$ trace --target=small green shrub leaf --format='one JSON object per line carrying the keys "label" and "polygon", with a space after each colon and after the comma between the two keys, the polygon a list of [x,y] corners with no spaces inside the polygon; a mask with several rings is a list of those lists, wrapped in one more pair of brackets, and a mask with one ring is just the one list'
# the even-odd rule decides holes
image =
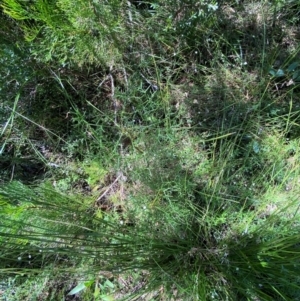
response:
{"label": "small green shrub leaf", "polygon": [[269,73],[271,76],[275,76],[276,75],[276,71],[274,69],[270,69],[269,72]]}
{"label": "small green shrub leaf", "polygon": [[292,72],[293,71],[299,66],[299,62],[293,62],[292,65],[291,63],[287,69],[288,72]]}
{"label": "small green shrub leaf", "polygon": [[294,72],[292,78],[294,81],[299,81],[300,79],[300,70],[298,70]]}
{"label": "small green shrub leaf", "polygon": [[285,76],[285,74],[284,70],[280,69],[277,70],[277,71],[274,69],[270,69],[269,72],[270,75],[274,77],[281,77]]}
{"label": "small green shrub leaf", "polygon": [[281,77],[285,76],[285,72],[281,69],[278,69],[275,75],[275,77]]}

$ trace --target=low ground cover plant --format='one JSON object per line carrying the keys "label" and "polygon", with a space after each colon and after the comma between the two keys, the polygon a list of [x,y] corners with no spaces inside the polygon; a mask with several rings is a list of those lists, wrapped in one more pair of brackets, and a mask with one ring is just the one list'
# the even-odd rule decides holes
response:
{"label": "low ground cover plant", "polygon": [[221,3],[202,1],[46,1],[36,0],[29,4],[16,0],[2,0],[1,5],[0,96],[0,219],[0,295],[3,300],[294,300],[300,299],[299,274],[299,142],[299,41],[296,18],[289,18],[298,8],[298,2],[226,1]]}

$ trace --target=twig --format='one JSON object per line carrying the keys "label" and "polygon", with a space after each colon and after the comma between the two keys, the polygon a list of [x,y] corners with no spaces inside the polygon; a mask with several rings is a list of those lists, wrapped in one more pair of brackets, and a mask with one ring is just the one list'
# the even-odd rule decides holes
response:
{"label": "twig", "polygon": [[127,90],[128,88],[128,79],[127,74],[125,68],[123,68],[124,77],[126,85]]}
{"label": "twig", "polygon": [[127,1],[128,9],[128,16],[130,24],[132,25],[132,16],[131,9],[131,5],[130,1]]}
{"label": "twig", "polygon": [[10,182],[13,181],[15,168],[15,164],[13,164],[12,171],[11,175]]}
{"label": "twig", "polygon": [[107,79],[109,77],[106,76],[101,82],[98,86],[97,88],[100,88]]}
{"label": "twig", "polygon": [[150,81],[141,73],[140,74],[144,80],[148,83],[153,91],[157,91],[159,90],[159,86],[155,84],[154,84]]}
{"label": "twig", "polygon": [[115,99],[114,96],[115,89],[114,84],[114,80],[112,74],[111,76],[111,72],[108,76],[110,78],[111,84],[111,97],[113,101],[114,107],[114,114],[115,118],[114,116],[115,120],[114,118],[115,123],[117,123],[117,104]]}
{"label": "twig", "polygon": [[106,190],[104,193],[102,193],[100,197],[99,196],[97,200],[96,200],[97,202],[101,200],[109,191],[120,178],[122,175],[122,173],[120,173],[114,181]]}
{"label": "twig", "polygon": [[[17,112],[13,112],[17,115],[29,122],[35,125],[46,132],[47,133],[49,133],[58,138],[59,140],[65,142],[63,143],[68,143],[65,140],[50,130],[49,130],[41,125],[40,125],[32,120],[21,114]],[[9,110],[14,111],[14,110],[8,107],[7,107]]]}

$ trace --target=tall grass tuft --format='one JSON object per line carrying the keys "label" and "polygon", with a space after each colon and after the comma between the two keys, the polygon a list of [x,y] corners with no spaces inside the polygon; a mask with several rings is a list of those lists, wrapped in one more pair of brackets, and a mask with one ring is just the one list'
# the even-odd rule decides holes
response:
{"label": "tall grass tuft", "polygon": [[107,214],[97,218],[92,208],[84,204],[82,199],[63,195],[55,191],[50,187],[31,189],[17,182],[13,182],[5,187],[1,187],[1,272],[7,274],[24,274],[37,273],[53,265],[66,271],[72,271],[83,262],[87,263],[83,270],[90,275],[102,271],[109,271],[116,275],[130,271],[150,271],[148,290],[163,285],[171,290],[177,288],[181,293],[194,295],[196,300],[213,300],[215,296],[223,300],[253,300],[257,297],[261,300],[292,300],[299,289],[299,277],[298,273],[300,256],[299,239],[299,222],[292,218],[283,224],[275,214],[262,222],[251,221],[251,230],[234,233],[227,229],[230,225],[213,222],[221,213],[217,211],[208,215],[198,207],[187,201],[184,206],[174,204],[170,206],[145,212],[143,217],[131,216],[130,222],[123,220],[124,216],[115,216]]}

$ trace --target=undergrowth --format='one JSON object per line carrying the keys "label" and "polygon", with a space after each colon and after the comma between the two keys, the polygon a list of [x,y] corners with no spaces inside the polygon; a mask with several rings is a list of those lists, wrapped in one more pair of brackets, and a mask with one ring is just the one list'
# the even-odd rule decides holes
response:
{"label": "undergrowth", "polygon": [[2,0],[1,5],[1,39],[0,170],[1,177],[0,198],[1,211],[0,240],[0,297],[4,300],[293,300],[299,299],[299,154],[299,86],[300,70],[298,21],[294,14],[300,9],[297,1],[282,2],[250,1],[239,2],[175,1],[33,1],[29,6],[18,0]]}

